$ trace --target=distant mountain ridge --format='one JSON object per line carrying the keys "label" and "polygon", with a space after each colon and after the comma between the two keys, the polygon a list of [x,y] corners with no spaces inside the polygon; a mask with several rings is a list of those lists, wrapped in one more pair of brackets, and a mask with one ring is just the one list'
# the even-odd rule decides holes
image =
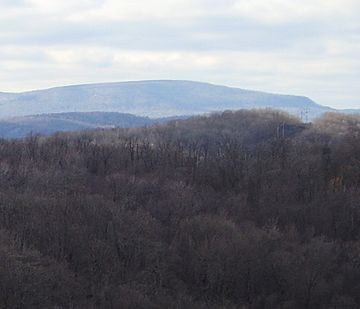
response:
{"label": "distant mountain ridge", "polygon": [[163,118],[151,119],[148,117],[142,117],[129,114],[110,112],[85,112],[79,113],[74,112],[70,113],[45,114],[29,116],[17,117],[0,121],[0,138],[22,138],[27,136],[32,133],[35,134],[48,135],[62,131],[74,131],[95,128],[114,128],[112,127],[128,128],[141,127],[158,123],[163,123],[173,119],[174,118]]}
{"label": "distant mountain ridge", "polygon": [[38,114],[45,114],[75,112],[92,112],[96,111],[128,113],[142,116],[155,117],[164,117],[178,115],[192,115],[229,109],[272,108],[284,110],[299,117],[303,110],[306,110],[310,117],[314,118],[325,112],[334,110],[330,108],[319,105],[307,97],[275,94],[216,85],[201,82],[170,80],[153,81],[141,81],[94,84],[68,86],[17,93],[0,93],[0,118],[5,118]]}

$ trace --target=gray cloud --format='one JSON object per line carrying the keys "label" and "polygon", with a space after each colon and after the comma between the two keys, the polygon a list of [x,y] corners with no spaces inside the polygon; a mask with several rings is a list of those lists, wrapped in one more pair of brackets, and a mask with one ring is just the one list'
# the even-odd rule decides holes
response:
{"label": "gray cloud", "polygon": [[359,92],[356,86],[360,76],[360,10],[357,1],[348,0],[327,2],[322,0],[304,1],[299,11],[293,1],[257,0],[249,2],[230,0],[225,2],[219,0],[203,1],[174,0],[171,5],[166,0],[140,0],[138,6],[129,0],[115,1],[81,0],[77,2],[65,0],[49,2],[44,0],[12,1],[0,2],[0,73],[1,91],[40,88],[67,83],[92,82],[137,79],[168,78],[195,79],[269,91],[308,95],[323,104],[341,107],[360,107]]}

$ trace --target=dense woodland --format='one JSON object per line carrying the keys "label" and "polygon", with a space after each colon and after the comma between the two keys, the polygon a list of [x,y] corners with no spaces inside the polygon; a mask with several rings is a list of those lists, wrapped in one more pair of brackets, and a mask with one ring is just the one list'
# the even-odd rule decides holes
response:
{"label": "dense woodland", "polygon": [[0,308],[74,308],[175,309],[266,308],[270,309],[301,308],[360,308],[360,118],[338,114],[327,114],[310,125],[281,112],[265,110],[222,113],[138,129],[107,129],[57,134],[51,137],[30,136],[22,140],[0,140]]}

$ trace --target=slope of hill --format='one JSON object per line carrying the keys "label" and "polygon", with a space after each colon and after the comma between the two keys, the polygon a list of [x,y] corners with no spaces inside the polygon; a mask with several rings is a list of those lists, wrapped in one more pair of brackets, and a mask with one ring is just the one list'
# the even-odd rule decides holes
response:
{"label": "slope of hill", "polygon": [[174,118],[163,118],[153,119],[146,117],[142,117],[124,113],[98,112],[78,113],[75,112],[71,113],[45,114],[37,115],[18,117],[0,121],[0,137],[5,138],[23,138],[31,133],[45,135],[49,135],[61,131],[73,131],[92,128],[109,128],[113,127],[126,128],[140,127],[157,123],[161,123]]}
{"label": "slope of hill", "polygon": [[236,309],[240,308],[263,309],[360,309],[360,303],[360,117],[330,113],[308,125],[282,112],[241,110],[135,129],[109,129],[60,134],[50,137],[0,141],[0,308],[39,308],[204,309]]}
{"label": "slope of hill", "polygon": [[96,111],[129,113],[143,116],[156,117],[179,115],[190,115],[230,109],[255,108],[267,107],[281,109],[299,116],[303,109],[309,110],[309,117],[313,118],[332,109],[317,104],[307,97],[273,94],[215,85],[200,82],[163,80],[161,81],[145,81],[110,83],[69,86],[19,93],[0,93],[0,118],[14,117],[38,114],[74,112],[89,112]]}

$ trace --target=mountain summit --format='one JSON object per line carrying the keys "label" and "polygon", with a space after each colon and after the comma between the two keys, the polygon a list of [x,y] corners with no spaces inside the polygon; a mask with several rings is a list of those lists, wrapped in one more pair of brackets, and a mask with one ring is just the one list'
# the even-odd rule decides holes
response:
{"label": "mountain summit", "polygon": [[95,111],[128,113],[151,117],[163,117],[177,115],[190,115],[230,109],[269,108],[281,109],[298,116],[304,110],[308,111],[312,118],[332,109],[317,104],[307,97],[275,94],[216,85],[200,82],[168,80],[160,80],[158,81],[141,81],[110,83],[67,86],[19,93],[0,93],[0,118],[5,118],[41,114],[73,112],[91,112]]}

